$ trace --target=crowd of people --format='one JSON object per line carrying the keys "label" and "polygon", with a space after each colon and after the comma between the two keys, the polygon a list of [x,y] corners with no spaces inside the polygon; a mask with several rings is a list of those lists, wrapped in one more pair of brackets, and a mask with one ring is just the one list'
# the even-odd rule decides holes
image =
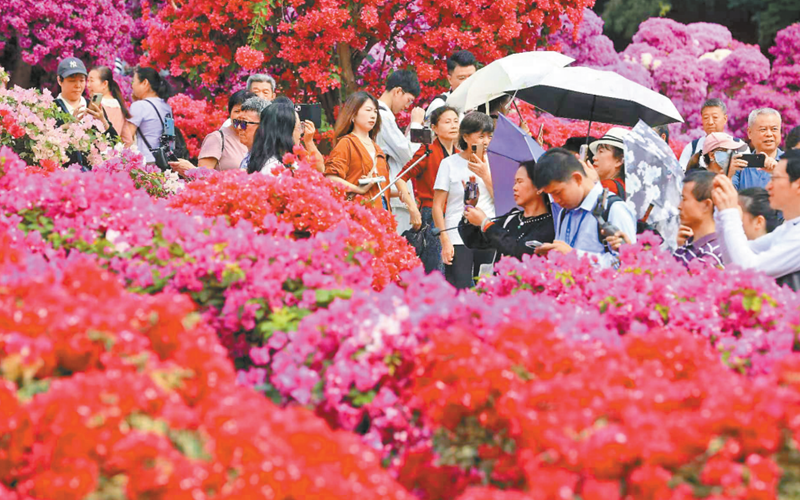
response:
{"label": "crowd of people", "polygon": [[[62,59],[57,71],[59,108],[79,120],[88,115],[100,121],[105,132],[140,150],[146,162],[184,174],[195,168],[223,170],[242,169],[252,174],[273,175],[285,166],[282,158],[301,146],[309,163],[352,197],[361,195],[368,204],[391,212],[397,220],[398,231],[412,239],[427,272],[442,272],[456,288],[470,288],[480,274],[491,273],[493,263],[503,256],[544,255],[555,252],[594,256],[598,266],[616,266],[621,245],[633,243],[644,226],[626,201],[624,139],[629,130],[614,126],[601,137],[571,137],[562,147],[550,149],[538,159],[521,163],[514,178],[513,197],[518,208],[497,216],[491,167],[487,154],[499,115],[506,113],[511,97],[496,98],[480,111],[448,107],[446,98],[477,70],[478,64],[472,53],[460,49],[448,58],[446,78],[451,88],[435,97],[426,108],[412,107],[422,91],[416,74],[409,69],[391,72],[380,97],[361,90],[348,96],[335,119],[333,149],[324,156],[314,142],[316,127],[312,120],[302,120],[293,101],[277,94],[276,81],[266,73],[249,76],[244,89],[232,93],[228,101],[228,120],[203,140],[196,165],[177,153],[181,141],[168,100],[170,89],[164,78],[153,68],[137,67],[133,70],[132,103],[127,105],[109,67],[87,68],[78,58]],[[721,267],[731,264],[761,270],[798,291],[800,279],[800,126],[789,132],[781,150],[782,124],[780,113],[767,107],[750,112],[745,141],[727,133],[727,106],[721,99],[709,99],[701,108],[703,136],[687,145],[678,160],[685,173],[680,211],[680,227],[673,257],[688,266],[692,262]],[[410,125],[399,127],[397,116],[410,108]],[[654,128],[663,141],[670,141],[667,126]]]}

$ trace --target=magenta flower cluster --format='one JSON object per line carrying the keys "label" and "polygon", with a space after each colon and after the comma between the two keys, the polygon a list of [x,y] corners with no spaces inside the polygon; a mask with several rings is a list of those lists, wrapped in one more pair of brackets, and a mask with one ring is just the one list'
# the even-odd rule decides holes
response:
{"label": "magenta flower cluster", "polygon": [[588,8],[577,33],[573,34],[574,27],[566,19],[564,28],[550,37],[550,42],[559,46],[567,54],[576,58],[578,64],[614,71],[634,81],[671,97],[687,123],[671,127],[672,136],[679,141],[686,142],[702,135],[699,112],[702,104],[707,98],[722,98],[727,104],[729,112],[729,130],[737,136],[745,138],[747,117],[752,110],[761,107],[773,107],[783,116],[784,134],[800,123],[800,71],[797,67],[797,48],[800,43],[800,24],[795,24],[779,32],[770,53],[776,58],[772,65],[757,46],[744,44],[734,39],[728,29],[718,24],[704,23],[682,24],[667,18],[651,18],[641,24],[631,43],[623,52],[617,54],[610,40],[602,34],[603,20]]}

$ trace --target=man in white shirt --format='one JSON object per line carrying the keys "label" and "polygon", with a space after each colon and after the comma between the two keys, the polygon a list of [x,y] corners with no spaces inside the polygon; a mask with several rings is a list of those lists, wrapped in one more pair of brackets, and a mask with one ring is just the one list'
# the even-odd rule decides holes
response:
{"label": "man in white shirt", "polygon": [[[403,170],[420,145],[411,142],[409,137],[399,127],[396,122],[395,115],[407,109],[420,94],[420,86],[416,73],[410,70],[397,70],[390,75],[387,80],[385,90],[379,99],[379,110],[381,125],[376,141],[386,156],[390,172],[390,181],[394,181]],[[399,234],[422,222],[418,213],[412,215],[406,206],[400,199],[397,189],[393,186],[391,190],[390,204],[394,215],[397,221],[397,230]],[[424,110],[416,106],[411,112],[410,128],[422,128],[424,119]]]}
{"label": "man in white shirt", "polygon": [[755,240],[748,241],[743,228],[741,211],[738,201],[738,195],[731,180],[724,176],[716,176],[714,184],[712,198],[718,211],[716,216],[717,232],[722,247],[723,259],[726,264],[735,264],[742,267],[762,271],[776,279],[779,284],[786,284],[796,291],[800,290],[800,151],[793,150],[785,153],[771,173],[771,179],[767,185],[771,208],[783,211],[785,222],[772,232]]}
{"label": "man in white shirt", "polygon": [[450,85],[450,90],[435,97],[428,107],[425,113],[425,121],[429,123],[432,112],[436,109],[445,105],[448,97],[468,78],[477,71],[477,62],[473,54],[466,50],[460,50],[453,53],[447,60],[447,79]]}
{"label": "man in white shirt", "polygon": [[715,132],[724,132],[728,121],[727,108],[724,102],[720,99],[713,98],[705,101],[701,109],[702,127],[706,135],[689,143],[684,149],[678,161],[685,170],[692,156],[697,153],[703,151],[703,144],[707,135]]}

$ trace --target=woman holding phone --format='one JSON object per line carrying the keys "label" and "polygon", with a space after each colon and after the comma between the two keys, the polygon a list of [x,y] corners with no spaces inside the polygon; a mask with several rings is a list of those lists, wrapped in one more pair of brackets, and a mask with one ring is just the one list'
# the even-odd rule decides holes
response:
{"label": "woman holding phone", "polygon": [[[334,128],[336,144],[325,162],[324,174],[329,179],[343,186],[346,191],[352,195],[363,195],[368,198],[370,206],[380,206],[389,211],[388,190],[381,196],[380,201],[371,201],[389,182],[389,169],[385,154],[375,141],[381,125],[377,99],[367,92],[359,91],[350,95],[342,107]],[[401,199],[409,208],[410,212],[418,212],[415,201],[410,194],[404,181],[398,180],[396,184]]]}
{"label": "woman holding phone", "polygon": [[434,185],[433,206],[433,220],[440,232],[439,236],[442,247],[442,260],[445,265],[445,276],[449,283],[459,289],[474,287],[474,279],[479,273],[482,265],[491,263],[494,257],[493,250],[471,250],[465,245],[457,231],[444,231],[445,229],[457,227],[463,216],[467,204],[480,208],[490,221],[495,217],[492,180],[486,152],[494,131],[494,121],[486,114],[479,112],[471,112],[465,116],[460,125],[458,146],[463,152],[449,156],[441,161]]}
{"label": "woman holding phone", "polygon": [[[107,66],[99,66],[94,68],[88,73],[87,86],[89,91],[92,95],[92,102],[99,105],[109,121],[116,131],[121,134],[123,132],[125,123],[131,116],[126,104],[120,88],[116,81],[114,80],[112,71]],[[98,101],[97,95],[101,96]]]}

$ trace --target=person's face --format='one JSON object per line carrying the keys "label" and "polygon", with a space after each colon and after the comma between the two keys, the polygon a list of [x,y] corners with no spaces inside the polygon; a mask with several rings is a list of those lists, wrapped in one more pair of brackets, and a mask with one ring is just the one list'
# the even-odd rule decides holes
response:
{"label": "person's face", "polygon": [[230,118],[231,120],[238,119],[240,119],[239,118],[241,114],[241,104],[237,104],[233,106],[233,107],[230,114]]}
{"label": "person's face", "polygon": [[476,132],[469,134],[465,134],[463,138],[467,145],[467,149],[466,150],[471,152],[473,144],[479,149],[481,149],[485,152],[488,148],[490,142],[491,142],[493,134],[492,133],[482,132]]}
{"label": "person's face", "polygon": [[81,74],[74,74],[63,79],[59,79],[59,83],[61,88],[61,93],[70,101],[78,101],[83,94],[86,88],[86,76]]}
{"label": "person's face", "polygon": [[398,87],[393,90],[392,99],[392,104],[391,109],[392,113],[396,115],[401,112],[409,108],[414,101],[416,97],[412,94],[404,91]]}
{"label": "person's face", "polygon": [[138,100],[143,99],[146,94],[150,88],[148,80],[140,80],[138,74],[134,72],[132,83],[132,93],[134,98]]}
{"label": "person's face", "polygon": [[[718,148],[713,150],[709,153],[709,157],[710,161],[708,166],[708,170],[720,174],[725,174],[729,167],[733,152],[722,148]],[[729,152],[727,164],[721,164],[717,162],[715,154],[718,152]]]}
{"label": "person's face", "polygon": [[257,96],[269,101],[273,100],[275,96],[274,90],[269,82],[252,82],[249,90]]}
{"label": "person's face", "polygon": [[108,91],[108,82],[102,81],[99,73],[96,69],[89,72],[87,83],[87,87],[90,93],[93,94],[97,93],[106,94]]}
{"label": "person's face", "polygon": [[476,72],[476,67],[472,65],[463,67],[461,66],[456,66],[452,73],[448,73],[448,81],[452,89],[452,90],[456,90],[466,79]]}
{"label": "person's face", "polygon": [[609,146],[605,144],[598,145],[597,152],[593,159],[593,165],[597,172],[600,179],[605,180],[614,179],[618,176],[623,164],[623,161],[614,157],[613,146]]}
{"label": "person's face", "polygon": [[295,124],[293,132],[293,141],[295,145],[299,145],[302,139],[303,133],[303,124],[300,119],[299,114],[295,113]]}
{"label": "person's face", "polygon": [[779,116],[772,114],[763,114],[757,116],[755,121],[752,127],[748,127],[748,136],[756,152],[761,152],[771,154],[776,151],[780,143],[781,131],[781,120]]}
{"label": "person's face", "polygon": [[760,215],[755,217],[746,211],[742,205],[742,204],[740,199],[740,205],[742,209],[742,219],[744,231],[748,240],[755,240],[767,234],[766,219]]}
{"label": "person's face", "polygon": [[518,206],[523,207],[531,203],[535,198],[539,196],[538,191],[529,177],[525,167],[521,167],[516,171],[513,189],[513,194],[515,202]]}
{"label": "person's face", "polygon": [[682,199],[679,207],[681,223],[694,229],[698,227],[713,215],[713,204],[711,200],[705,200],[701,202],[696,199],[692,191],[696,183],[692,182],[684,183],[682,194]]}
{"label": "person's face", "polygon": [[354,120],[354,126],[363,132],[367,133],[373,129],[376,123],[378,113],[378,109],[374,104],[371,99],[368,99],[359,109]]}
{"label": "person's face", "polygon": [[249,149],[252,147],[255,133],[256,133],[260,121],[260,117],[258,113],[254,111],[241,111],[238,119],[248,122],[245,129],[237,129],[237,133],[239,137],[240,142]]}
{"label": "person's face", "polygon": [[441,115],[437,124],[432,124],[431,127],[436,136],[445,141],[454,141],[458,139],[459,125],[459,118],[457,113],[453,111],[446,111]]}
{"label": "person's face", "polygon": [[701,114],[703,129],[706,134],[717,132],[723,132],[727,123],[728,117],[719,107],[707,107],[702,110]]}
{"label": "person's face", "polygon": [[553,201],[565,209],[570,210],[578,207],[582,203],[584,196],[582,185],[584,178],[579,172],[573,172],[568,181],[564,182],[553,181],[541,191],[552,197]]}
{"label": "person's face", "polygon": [[797,204],[800,199],[800,178],[794,182],[791,182],[786,171],[787,160],[781,160],[772,172],[770,181],[766,187],[769,195],[769,199],[771,208],[782,211]]}

